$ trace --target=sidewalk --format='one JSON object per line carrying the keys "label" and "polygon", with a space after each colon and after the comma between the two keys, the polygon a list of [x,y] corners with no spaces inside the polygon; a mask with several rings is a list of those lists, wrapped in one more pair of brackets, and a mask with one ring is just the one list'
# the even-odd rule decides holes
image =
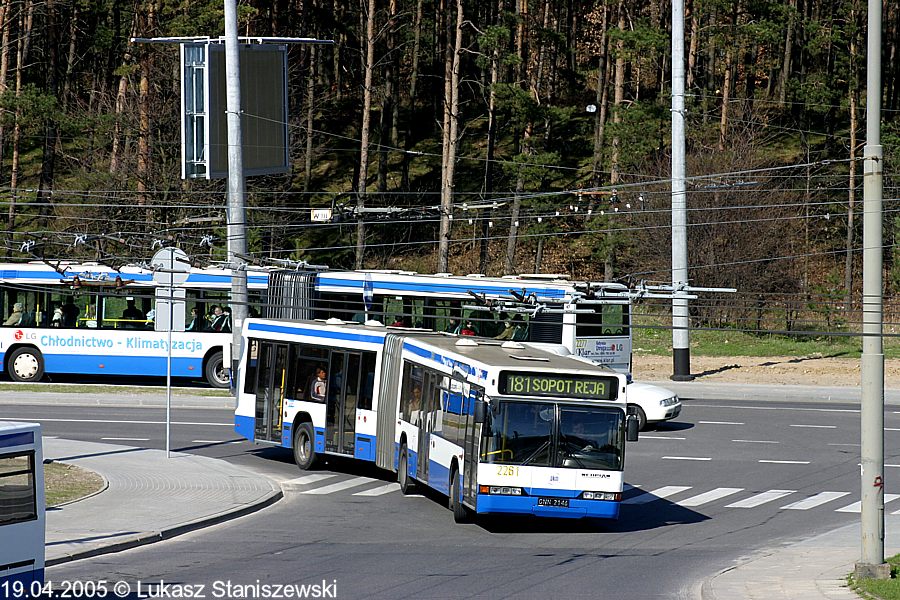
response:
{"label": "sidewalk", "polygon": [[[735,566],[710,577],[700,584],[697,596],[702,600],[860,600],[859,596],[847,586],[847,575],[852,572],[860,554],[860,525],[856,523],[789,546],[764,550],[738,560]],[[900,516],[885,513],[885,555],[891,556],[900,552]]]}
{"label": "sidewalk", "polygon": [[[734,566],[697,583],[694,596],[702,600],[860,600],[859,596],[847,586],[847,575],[852,572],[860,554],[860,525],[856,523],[795,544],[765,549],[737,560]],[[756,385],[725,383],[660,381],[649,383],[670,389],[689,405],[691,399],[733,401],[766,400],[800,403],[813,402],[860,404],[860,387],[822,387],[775,385]],[[885,555],[889,556],[900,553],[900,516],[885,513]],[[900,389],[885,390],[885,406],[900,406]]]}
{"label": "sidewalk", "polygon": [[183,453],[173,453],[167,460],[165,451],[44,437],[44,457],[90,469],[104,477],[108,487],[98,494],[57,508],[48,509],[46,523],[46,566],[101,554],[114,552],[168,538],[253,512],[273,503],[282,497],[281,488],[267,478],[225,461]]}

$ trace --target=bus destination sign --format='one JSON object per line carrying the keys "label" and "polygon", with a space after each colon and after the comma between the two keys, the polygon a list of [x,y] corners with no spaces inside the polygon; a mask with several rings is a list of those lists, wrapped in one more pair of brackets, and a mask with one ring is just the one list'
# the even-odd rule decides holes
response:
{"label": "bus destination sign", "polygon": [[616,397],[617,378],[612,377],[597,377],[578,375],[543,373],[501,372],[499,384],[499,390],[502,394],[513,395],[551,397],[587,399],[594,400],[609,400]]}

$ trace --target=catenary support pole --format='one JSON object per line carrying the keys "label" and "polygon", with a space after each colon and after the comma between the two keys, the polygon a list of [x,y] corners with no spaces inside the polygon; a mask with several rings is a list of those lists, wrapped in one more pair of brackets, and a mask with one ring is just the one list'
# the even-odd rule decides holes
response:
{"label": "catenary support pole", "polygon": [[689,316],[687,299],[678,297],[679,288],[688,284],[686,213],[684,97],[684,0],[673,0],[672,5],[672,157],[671,171],[672,205],[672,284],[675,295],[672,302],[673,372],[671,379],[678,381],[692,381],[690,360]]}
{"label": "catenary support pole", "polygon": [[880,143],[881,99],[881,52],[882,0],[868,0],[868,11],[866,144],[863,153],[864,190],[863,249],[863,333],[861,366],[861,556],[855,568],[856,577],[872,577],[882,579],[890,577],[890,566],[884,562],[884,358],[883,350],[882,229],[883,208],[882,203],[883,152]]}
{"label": "catenary support pole", "polygon": [[246,231],[245,182],[243,168],[241,117],[240,69],[237,27],[237,0],[224,0],[227,133],[228,144],[227,217],[227,258],[232,267],[231,293],[232,339],[231,365],[224,365],[231,368],[232,377],[236,377],[241,348],[241,329],[248,312],[246,265],[242,257],[247,254]]}

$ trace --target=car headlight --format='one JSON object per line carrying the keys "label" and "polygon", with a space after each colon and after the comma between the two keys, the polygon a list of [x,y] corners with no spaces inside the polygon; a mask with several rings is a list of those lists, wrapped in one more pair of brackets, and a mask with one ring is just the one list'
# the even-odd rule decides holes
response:
{"label": "car headlight", "polygon": [[678,396],[676,395],[671,397],[660,400],[660,406],[667,407],[672,406],[678,404],[679,400]]}

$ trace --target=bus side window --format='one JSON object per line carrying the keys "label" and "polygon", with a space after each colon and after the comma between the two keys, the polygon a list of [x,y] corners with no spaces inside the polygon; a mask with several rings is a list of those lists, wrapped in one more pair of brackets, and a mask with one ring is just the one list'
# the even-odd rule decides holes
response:
{"label": "bus side window", "polygon": [[259,341],[255,339],[249,339],[248,358],[246,364],[244,376],[245,380],[244,393],[255,395],[257,387],[257,374],[259,351]]}
{"label": "bus side window", "polygon": [[376,356],[374,352],[362,352],[361,384],[358,408],[366,410],[371,410],[373,405],[375,369]]}

